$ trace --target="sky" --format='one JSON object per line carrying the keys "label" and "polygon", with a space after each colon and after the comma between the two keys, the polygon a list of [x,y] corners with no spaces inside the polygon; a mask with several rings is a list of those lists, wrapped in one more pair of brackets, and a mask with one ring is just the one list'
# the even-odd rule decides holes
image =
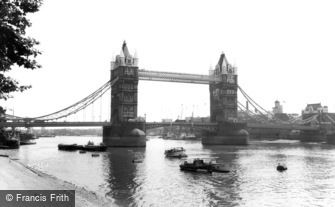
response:
{"label": "sky", "polygon": [[[215,66],[222,51],[226,54],[229,62],[238,68],[238,83],[253,99],[266,109],[271,110],[276,99],[283,103],[284,113],[300,113],[307,103],[321,103],[328,106],[330,112],[335,112],[335,96],[333,96],[335,40],[335,5],[332,1],[288,0],[277,1],[261,0],[246,1],[238,0],[213,0],[209,1],[189,0],[171,0],[167,1],[151,0],[122,0],[118,1],[110,0],[45,0],[38,13],[30,15],[32,26],[26,33],[41,42],[38,48],[43,53],[37,58],[43,68],[33,71],[16,68],[9,74],[21,83],[33,86],[23,93],[14,94],[14,98],[0,102],[18,116],[34,117],[50,113],[66,107],[85,97],[109,80],[110,74],[110,60],[121,51],[122,42],[126,40],[131,53],[137,52],[140,69],[201,74],[208,74],[209,68]],[[140,81],[138,115],[146,115],[149,121],[158,121],[163,118],[176,118],[180,116],[204,116],[209,115],[209,87],[205,85]],[[89,112],[98,116],[109,117],[107,96],[104,103]],[[103,109],[96,115],[99,107]]]}

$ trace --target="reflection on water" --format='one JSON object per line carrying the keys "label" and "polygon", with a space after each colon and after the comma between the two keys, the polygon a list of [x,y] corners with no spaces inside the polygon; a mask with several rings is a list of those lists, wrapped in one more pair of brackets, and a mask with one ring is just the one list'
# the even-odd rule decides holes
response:
{"label": "reflection on water", "polygon": [[135,191],[140,185],[137,178],[138,178],[137,171],[138,173],[138,163],[133,163],[133,160],[137,160],[142,161],[145,155],[145,148],[115,148],[113,149],[109,149],[108,154],[105,158],[106,158],[105,162],[108,163],[108,174],[105,180],[108,185],[108,191],[106,195],[114,199],[116,203],[122,206],[128,206],[136,202],[133,197]]}
{"label": "reflection on water", "polygon": [[[29,165],[62,179],[109,197],[121,206],[313,206],[317,205],[326,206],[335,202],[335,146],[324,144],[303,143],[287,141],[263,141],[253,142],[248,146],[202,146],[201,141],[183,141],[154,139],[148,140],[146,148],[110,148],[99,157],[93,158],[90,152],[83,154],[76,152],[57,151],[57,143],[74,143],[83,144],[90,140],[101,143],[101,137],[57,137],[37,140],[37,145],[23,146],[18,150],[8,151],[1,151],[1,153],[9,153]],[[230,168],[231,172],[227,174],[199,174],[179,171],[179,164],[185,160],[164,158],[164,150],[172,147],[183,146],[190,159],[196,158],[213,159],[220,163],[224,163]],[[288,170],[282,173],[276,171],[277,162],[287,164]],[[140,161],[133,164],[133,160]]]}

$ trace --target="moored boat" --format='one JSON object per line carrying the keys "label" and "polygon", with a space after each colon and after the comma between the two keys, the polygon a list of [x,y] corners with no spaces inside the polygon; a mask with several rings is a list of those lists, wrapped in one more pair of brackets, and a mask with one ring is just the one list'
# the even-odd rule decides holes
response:
{"label": "moored boat", "polygon": [[32,145],[37,143],[31,140],[22,140],[21,142],[20,140],[20,145]]}
{"label": "moored boat", "polygon": [[72,144],[59,144],[58,147],[59,150],[72,151],[79,150],[83,148],[83,147],[82,145]]}
{"label": "moored boat", "polygon": [[14,134],[7,134],[3,137],[6,137],[1,141],[0,142],[0,149],[18,149],[20,145],[19,141]]}
{"label": "moored boat", "polygon": [[106,145],[102,143],[99,145],[94,145],[94,143],[90,141],[89,140],[88,144],[83,146],[83,150],[90,151],[105,151],[107,150],[107,146]]}
{"label": "moored boat", "polygon": [[185,154],[185,149],[182,147],[177,147],[173,148],[170,149],[166,150],[165,151],[165,155],[166,157],[177,158],[187,157],[186,152]]}

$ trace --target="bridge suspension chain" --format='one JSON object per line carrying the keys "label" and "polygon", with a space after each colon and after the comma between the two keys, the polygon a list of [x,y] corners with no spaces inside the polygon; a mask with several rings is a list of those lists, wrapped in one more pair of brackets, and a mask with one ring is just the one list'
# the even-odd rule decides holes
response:
{"label": "bridge suspension chain", "polygon": [[[244,97],[258,110],[261,112],[262,109],[266,114],[272,114],[272,113],[266,110],[262,107],[249,96],[239,85],[238,88],[241,92]],[[253,105],[253,102],[257,107],[258,105],[258,108]],[[261,110],[259,110],[260,108]]]}
{"label": "bridge suspension chain", "polygon": [[[263,116],[267,119],[268,118],[265,114],[266,114],[268,115],[271,114],[272,116],[272,114],[265,110],[263,107],[259,106],[259,104],[258,104],[247,94],[246,93],[240,86],[237,87],[241,90],[240,91],[242,94],[251,105]],[[264,111],[265,113],[264,115],[264,113],[263,114]],[[262,112],[262,109],[263,111],[263,112]]]}
{"label": "bridge suspension chain", "polygon": [[107,82],[100,87],[95,91],[86,97],[75,103],[67,107],[52,113],[46,115],[35,117],[29,118],[25,118],[17,116],[12,116],[12,118],[11,119],[9,115],[5,115],[11,120],[18,121],[18,120],[39,121],[47,121],[60,119],[77,113],[78,112],[84,109],[93,103],[100,98],[117,82],[118,78],[113,79],[115,80],[109,81]]}
{"label": "bridge suspension chain", "polygon": [[255,101],[239,86],[238,87],[238,88],[244,97],[259,113],[267,119],[269,118],[265,115],[271,116],[273,120],[274,120],[280,123],[284,123],[286,122],[275,117],[273,113],[266,110]]}
{"label": "bridge suspension chain", "polygon": [[256,114],[248,109],[242,104],[238,101],[238,107],[241,111],[246,113],[250,118],[259,122],[267,122],[267,120],[263,119],[265,118],[257,117]]}
{"label": "bridge suspension chain", "polygon": [[327,114],[328,115],[326,115],[329,120],[334,124],[335,124],[335,121],[332,117]]}

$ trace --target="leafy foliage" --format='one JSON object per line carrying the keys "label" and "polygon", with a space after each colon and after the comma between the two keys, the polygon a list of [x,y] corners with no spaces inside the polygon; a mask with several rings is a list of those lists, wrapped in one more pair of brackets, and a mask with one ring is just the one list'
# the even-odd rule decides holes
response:
{"label": "leafy foliage", "polygon": [[29,86],[20,86],[18,82],[10,77],[5,75],[4,73],[12,69],[12,67],[16,65],[28,69],[35,69],[40,67],[40,66],[35,59],[40,52],[33,46],[40,44],[34,39],[26,36],[26,28],[31,26],[31,22],[26,18],[27,14],[37,12],[41,4],[42,0],[1,0],[0,3],[0,98],[5,100],[11,97],[9,94],[16,91],[23,91],[31,87]]}

